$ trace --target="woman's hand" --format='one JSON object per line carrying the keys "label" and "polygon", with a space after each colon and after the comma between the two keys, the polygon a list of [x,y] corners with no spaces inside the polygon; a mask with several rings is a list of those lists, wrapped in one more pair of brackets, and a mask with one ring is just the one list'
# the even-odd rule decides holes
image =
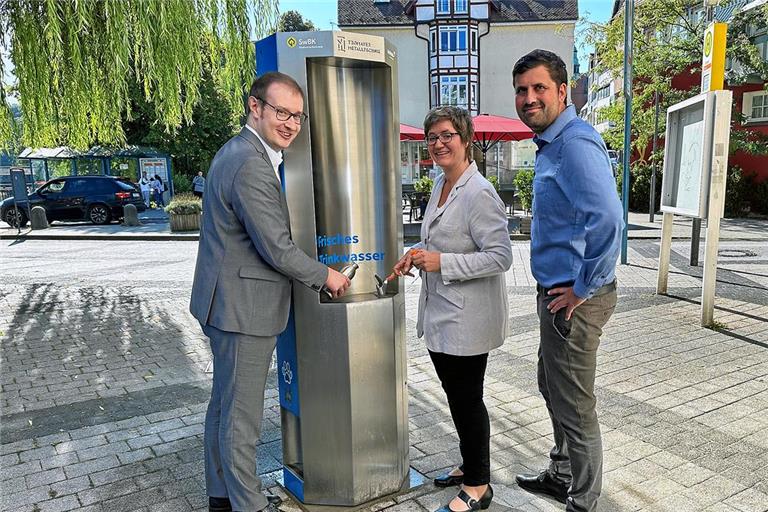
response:
{"label": "woman's hand", "polygon": [[411,262],[416,267],[423,271],[430,272],[435,272],[439,271],[441,267],[440,262],[440,257],[441,253],[437,252],[421,250],[413,254]]}
{"label": "woman's hand", "polygon": [[397,262],[393,268],[393,274],[397,276],[407,275],[413,277],[415,276],[409,271],[413,267],[412,258],[413,253],[420,250],[413,250],[413,249],[406,252],[404,256]]}

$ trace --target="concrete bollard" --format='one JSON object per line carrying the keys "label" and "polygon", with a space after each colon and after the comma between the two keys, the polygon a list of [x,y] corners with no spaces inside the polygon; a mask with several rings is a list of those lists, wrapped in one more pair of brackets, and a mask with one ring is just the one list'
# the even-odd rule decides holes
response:
{"label": "concrete bollard", "polygon": [[42,206],[34,206],[31,211],[31,230],[38,230],[47,229],[49,226],[45,210]]}
{"label": "concrete bollard", "polygon": [[141,224],[138,218],[138,214],[135,205],[129,204],[124,207],[124,215],[123,224],[126,226],[140,226]]}

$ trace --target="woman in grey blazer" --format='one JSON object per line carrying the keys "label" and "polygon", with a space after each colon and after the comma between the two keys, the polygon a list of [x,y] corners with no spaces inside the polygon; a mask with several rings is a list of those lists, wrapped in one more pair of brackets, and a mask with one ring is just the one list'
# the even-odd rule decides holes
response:
{"label": "woman in grey blazer", "polygon": [[443,487],[461,484],[460,493],[440,512],[487,509],[494,494],[490,485],[489,418],[483,400],[483,382],[489,351],[500,346],[507,334],[508,306],[504,273],[511,266],[512,253],[504,204],[490,183],[479,173],[475,163],[471,161],[472,121],[468,111],[455,107],[437,107],[428,113],[423,123],[430,156],[444,172],[436,179],[421,227],[421,240],[393,268],[397,275],[408,274],[412,266],[419,269],[422,281],[418,312],[417,335],[423,337],[447,398],[452,418],[460,440],[461,464],[447,474],[435,479],[435,485]]}

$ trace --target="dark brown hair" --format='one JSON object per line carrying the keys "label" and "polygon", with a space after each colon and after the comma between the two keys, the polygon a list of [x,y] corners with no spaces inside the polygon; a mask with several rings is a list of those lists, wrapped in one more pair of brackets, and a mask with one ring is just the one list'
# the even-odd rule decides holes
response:
{"label": "dark brown hair", "polygon": [[513,71],[513,83],[517,76],[539,66],[544,66],[548,71],[551,79],[556,83],[558,87],[562,84],[568,82],[566,66],[562,59],[554,53],[543,49],[536,49],[519,59],[514,66]]}

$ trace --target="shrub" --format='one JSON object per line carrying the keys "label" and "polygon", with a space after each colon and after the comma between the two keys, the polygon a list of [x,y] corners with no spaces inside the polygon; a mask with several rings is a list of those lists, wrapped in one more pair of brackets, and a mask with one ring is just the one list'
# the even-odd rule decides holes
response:
{"label": "shrub", "polygon": [[487,176],[486,178],[492,185],[497,192],[501,189],[500,188],[499,181],[497,176]]}
{"label": "shrub", "polygon": [[188,193],[181,194],[177,194],[164,209],[166,213],[179,215],[192,214],[198,214],[202,212],[202,200]]}
{"label": "shrub", "polygon": [[750,177],[743,174],[743,170],[738,166],[735,165],[728,168],[727,174],[725,200],[725,217],[737,217],[742,216],[749,206],[749,193],[752,185]]}
{"label": "shrub", "polygon": [[430,193],[432,189],[433,185],[433,180],[427,176],[425,176],[414,182],[414,190],[417,192]]}
{"label": "shrub", "polygon": [[174,173],[172,178],[174,187],[174,193],[177,194],[187,193],[192,191],[192,184],[191,179],[189,176],[179,173]]}
{"label": "shrub", "polygon": [[763,214],[768,214],[768,178],[758,183],[753,176],[749,189],[749,200],[752,212]]}
{"label": "shrub", "polygon": [[522,208],[525,210],[530,210],[532,205],[533,197],[533,184],[534,174],[533,170],[526,169],[518,171],[513,181],[517,191],[518,196],[521,202]]}
{"label": "shrub", "polygon": [[[629,209],[636,212],[648,212],[650,197],[650,186],[652,174],[652,167],[650,163],[644,163],[634,162],[630,169],[630,186]],[[658,211],[660,207],[662,176],[662,169],[660,164],[656,171],[656,191],[654,205],[654,211]],[[617,191],[621,199],[622,192],[623,170],[619,169],[616,178]]]}

